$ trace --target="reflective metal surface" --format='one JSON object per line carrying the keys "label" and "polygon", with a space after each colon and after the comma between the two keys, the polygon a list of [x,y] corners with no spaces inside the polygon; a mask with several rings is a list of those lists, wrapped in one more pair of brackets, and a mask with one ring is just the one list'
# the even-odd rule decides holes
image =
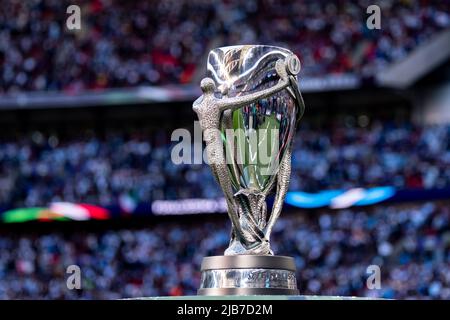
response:
{"label": "reflective metal surface", "polygon": [[239,268],[244,269],[260,268],[267,269],[278,269],[296,271],[296,267],[292,257],[284,256],[256,255],[231,255],[229,256],[211,256],[203,258],[201,266],[201,270],[222,269],[235,269]]}
{"label": "reflective metal surface", "polygon": [[268,256],[241,255],[237,256],[217,256],[204,258],[202,265],[202,272],[201,283],[197,294],[208,295],[218,295],[235,294],[246,295],[261,294],[265,295],[272,294],[276,295],[279,294],[285,295],[298,294],[294,261],[291,257],[277,256]]}
{"label": "reflective metal surface", "polygon": [[[235,192],[248,193],[266,193],[278,171],[278,167],[293,136],[297,117],[297,108],[293,96],[285,89],[284,89],[267,98],[261,99],[235,110],[231,113],[229,121],[223,121],[221,128],[223,135],[225,152],[227,156],[227,164]],[[208,64],[208,74],[216,83],[217,90],[216,94],[222,98],[225,94],[229,97],[243,96],[272,87],[278,83],[280,78],[275,69],[276,62],[280,59],[284,59],[292,53],[285,49],[269,46],[233,46],[212,50],[209,55]]]}
{"label": "reflective metal surface", "polygon": [[272,269],[219,269],[217,270],[207,270],[202,273],[201,286],[200,288],[274,288],[297,289],[295,274],[294,272],[286,270]]}
{"label": "reflective metal surface", "polygon": [[[204,94],[193,103],[193,110],[197,113],[204,136],[207,156],[212,172],[224,193],[228,208],[228,214],[232,222],[231,242],[224,255],[273,255],[269,242],[272,229],[280,213],[288,187],[291,165],[291,147],[296,125],[304,110],[304,105],[298,86],[296,77],[300,70],[300,61],[293,53],[286,49],[270,46],[251,45],[225,47],[212,50],[208,58],[208,76],[202,80],[200,86]],[[268,214],[266,197],[277,186],[272,212]]]}

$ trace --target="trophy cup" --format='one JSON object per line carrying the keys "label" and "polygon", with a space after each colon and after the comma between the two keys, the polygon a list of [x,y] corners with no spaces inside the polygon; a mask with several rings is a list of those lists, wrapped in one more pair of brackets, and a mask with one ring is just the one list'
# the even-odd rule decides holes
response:
{"label": "trophy cup", "polygon": [[[201,282],[198,295],[298,295],[294,260],[290,257],[273,255],[269,242],[272,229],[280,213],[288,187],[290,175],[292,142],[297,124],[304,112],[304,103],[297,82],[297,75],[300,71],[300,60],[290,51],[279,47],[260,45],[243,45],[218,48],[211,51],[208,56],[207,75],[201,82],[202,95],[193,103],[193,110],[197,113],[206,145],[207,160],[216,179],[224,193],[232,226],[230,243],[223,256],[204,257],[201,267]],[[266,198],[276,189],[271,213],[268,215]]]}

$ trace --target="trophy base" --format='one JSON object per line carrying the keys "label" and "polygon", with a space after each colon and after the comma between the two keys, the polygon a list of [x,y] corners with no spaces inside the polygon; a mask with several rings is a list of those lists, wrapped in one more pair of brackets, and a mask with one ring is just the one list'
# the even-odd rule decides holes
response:
{"label": "trophy base", "polygon": [[296,268],[293,258],[284,256],[248,255],[236,255],[234,256],[219,256],[205,257],[202,262],[201,269],[202,274],[200,287],[197,292],[198,295],[216,296],[231,295],[299,295],[295,274]]}

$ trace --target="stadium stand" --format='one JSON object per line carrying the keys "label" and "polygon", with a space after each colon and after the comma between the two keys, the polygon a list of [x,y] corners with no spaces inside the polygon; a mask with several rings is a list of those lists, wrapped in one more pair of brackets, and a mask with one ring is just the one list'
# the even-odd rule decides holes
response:
{"label": "stadium stand", "polygon": [[[202,219],[202,223],[163,222],[138,228],[101,229],[94,231],[41,231],[37,230],[25,232],[3,231],[0,238],[0,299],[30,298],[37,299],[111,299],[128,297],[195,294],[199,283],[200,262],[204,256],[222,254],[229,241],[229,223],[223,219]],[[449,202],[439,203],[427,203],[333,211],[300,212],[283,216],[277,224],[273,236],[273,249],[278,253],[295,257],[298,270],[299,289],[303,294],[346,295],[397,298],[431,298],[450,299],[450,219]],[[65,267],[76,263],[83,271],[82,290],[67,290]],[[380,266],[382,273],[380,289],[370,290],[366,287],[367,267],[373,264]]]}
{"label": "stadium stand", "polygon": [[[78,31],[65,30],[66,8],[72,1],[33,0],[29,1],[3,0],[0,15],[0,212],[0,299],[110,299],[131,297],[196,294],[199,282],[201,260],[204,256],[221,255],[228,244],[230,225],[224,214],[208,212],[162,216],[148,210],[123,210],[122,199],[148,205],[156,200],[217,199],[223,196],[206,164],[174,164],[169,157],[176,142],[170,141],[170,133],[177,127],[193,129],[192,99],[200,93],[198,82],[205,69],[206,55],[211,47],[258,42],[291,48],[303,61],[300,83],[308,109],[294,140],[290,190],[317,193],[327,190],[388,186],[413,191],[416,200],[336,209],[326,206],[316,209],[299,209],[287,204],[272,237],[274,252],[296,258],[300,294],[359,296],[405,299],[450,299],[450,124],[449,50],[450,8],[448,1],[430,0],[379,1],[382,14],[382,30],[369,30],[366,26],[368,0],[342,1],[200,0],[129,1],[77,0],[82,10],[82,28]],[[8,209],[39,208],[60,201],[71,204],[91,204],[103,209],[120,204],[119,220],[7,223],[2,214]],[[76,264],[82,268],[82,290],[66,289],[66,266]],[[365,285],[368,265],[381,266],[381,289],[371,290]],[[421,193],[440,189],[440,200],[424,201]]]}
{"label": "stadium stand", "polygon": [[[137,202],[148,202],[161,199],[216,198],[222,195],[206,164],[197,165],[189,164],[175,165],[171,160],[171,149],[176,142],[170,143],[170,137],[163,130],[154,134],[134,129],[129,133],[110,132],[104,137],[97,135],[62,140],[56,135],[47,135],[37,132],[24,136],[18,141],[0,141],[0,203],[11,207],[30,206],[42,206],[54,201],[84,202],[105,205],[116,204],[121,195],[132,194]],[[375,122],[367,127],[337,125],[329,128],[308,128],[307,122],[298,130],[293,153],[293,168],[290,189],[311,192],[341,188],[384,186],[388,185],[402,188],[441,188],[450,187],[450,125],[420,126],[404,123]]]}
{"label": "stadium stand", "polygon": [[7,0],[2,2],[3,9],[0,15],[0,64],[2,72],[0,76],[0,94],[46,90],[73,93],[85,90],[136,86],[144,84],[151,85],[190,83],[195,75],[199,62],[212,45],[219,46],[230,44],[262,43],[286,46],[298,54],[304,65],[301,77],[354,73],[370,78],[391,63],[403,58],[417,46],[439,31],[448,28],[450,24],[447,1],[385,1],[380,4],[383,14],[383,29],[370,31],[366,26],[366,9],[369,4],[367,0],[330,2],[322,1],[254,1],[242,0],[213,2],[200,0],[127,2],[119,1],[79,1],[82,12],[82,27],[80,31],[72,32],[65,29],[66,9],[71,1],[17,1]]}

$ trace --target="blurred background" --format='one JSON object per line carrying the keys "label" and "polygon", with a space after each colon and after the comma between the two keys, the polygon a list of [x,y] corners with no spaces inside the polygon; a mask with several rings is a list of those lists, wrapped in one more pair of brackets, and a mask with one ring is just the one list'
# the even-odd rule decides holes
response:
{"label": "blurred background", "polygon": [[[298,55],[303,65],[299,80],[307,108],[294,141],[290,192],[272,238],[274,253],[295,257],[300,294],[341,295],[394,298],[450,299],[450,1],[341,0],[337,1],[175,0],[122,1],[0,0],[0,299],[104,299],[149,296],[196,294],[202,257],[222,254],[229,242],[229,223],[222,194],[206,164],[176,165],[171,161],[171,134],[175,128],[193,129],[196,118],[191,108],[193,100],[200,95],[199,82],[206,73],[206,57],[211,48],[237,44],[270,44],[288,48]],[[82,290],[68,290],[66,268],[76,263],[82,270]],[[68,30],[66,7],[74,4],[81,8],[81,29]],[[381,267],[381,289],[371,290],[366,287],[368,265]],[[369,29],[367,7],[374,4],[380,6],[381,29]]]}

